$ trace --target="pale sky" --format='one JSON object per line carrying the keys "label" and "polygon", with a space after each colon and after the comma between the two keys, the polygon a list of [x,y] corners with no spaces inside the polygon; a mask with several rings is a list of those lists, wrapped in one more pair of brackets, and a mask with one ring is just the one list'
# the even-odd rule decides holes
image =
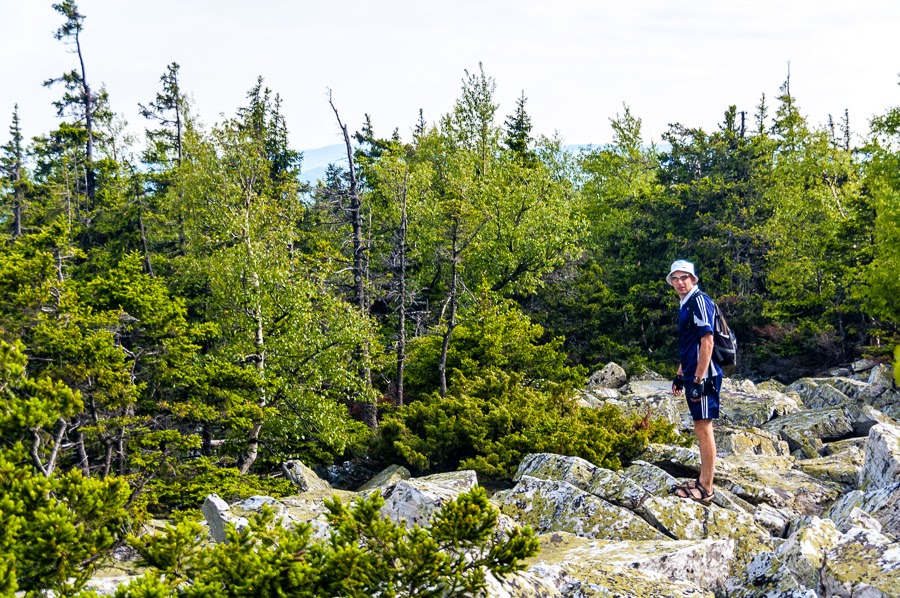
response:
{"label": "pale sky", "polygon": [[[895,0],[738,0],[635,0],[631,2],[592,0],[458,0],[440,3],[426,0],[254,0],[79,0],[79,8],[87,17],[82,38],[88,78],[94,87],[106,84],[114,110],[123,115],[137,132],[144,129],[136,104],[152,100],[168,62],[180,62],[183,89],[192,96],[195,111],[207,125],[233,114],[260,74],[274,92],[280,93],[294,148],[311,149],[342,142],[326,99],[329,87],[345,122],[356,131],[368,112],[378,134],[388,136],[396,126],[407,140],[421,107],[430,123],[449,110],[458,95],[464,70],[477,70],[479,61],[496,81],[501,123],[524,89],[536,133],[561,135],[568,144],[603,143],[611,140],[610,120],[627,104],[644,122],[645,141],[657,141],[672,121],[713,130],[730,104],[752,113],[763,92],[773,103],[790,65],[791,87],[802,111],[814,124],[824,124],[830,112],[837,119],[848,107],[854,133],[864,133],[870,117],[900,103],[900,34],[900,3]],[[49,131],[57,121],[51,103],[62,90],[42,88],[41,82],[76,67],[76,58],[51,36],[62,20],[47,0],[0,0],[0,143],[5,143],[14,103],[18,102],[24,131],[28,137]]]}

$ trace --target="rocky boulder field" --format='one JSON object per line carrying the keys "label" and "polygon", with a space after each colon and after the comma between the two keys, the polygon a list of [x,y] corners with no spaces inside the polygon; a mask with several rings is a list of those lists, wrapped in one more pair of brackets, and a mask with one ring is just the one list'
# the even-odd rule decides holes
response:
{"label": "rocky boulder field", "polygon": [[[671,495],[672,486],[699,473],[700,458],[697,449],[653,444],[624,471],[601,469],[578,457],[531,453],[522,461],[511,488],[494,493],[490,500],[501,511],[499,531],[529,524],[540,536],[542,552],[530,560],[526,571],[501,579],[490,579],[489,596],[592,597],[665,597],[868,598],[900,596],[900,406],[900,398],[890,366],[864,360],[820,378],[804,378],[786,386],[770,380],[761,384],[725,379],[722,394],[722,417],[716,424],[717,452],[716,501],[709,507]],[[348,501],[361,493],[380,492],[386,501],[381,513],[405,525],[426,524],[434,510],[479,483],[474,472],[464,471],[412,478],[405,468],[393,465],[354,492],[336,490],[300,462],[285,463],[285,473],[298,487],[298,495],[286,498],[256,497],[231,505],[211,494],[202,506],[212,541],[224,541],[225,524],[244,525],[248,516],[268,504],[286,523],[310,521],[321,537],[328,537],[324,500],[335,494]],[[587,408],[613,403],[627,412],[666,418],[689,435],[693,426],[683,398],[671,396],[670,382],[650,372],[628,378],[619,366],[611,364],[594,374],[579,400]],[[124,560],[90,582],[99,593],[108,593],[134,573]]]}

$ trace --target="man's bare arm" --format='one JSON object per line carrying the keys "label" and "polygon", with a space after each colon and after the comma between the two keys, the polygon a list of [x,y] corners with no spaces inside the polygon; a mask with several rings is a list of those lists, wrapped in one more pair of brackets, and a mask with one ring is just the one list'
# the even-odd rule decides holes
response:
{"label": "man's bare arm", "polygon": [[712,355],[714,343],[712,333],[708,333],[701,339],[700,346],[697,368],[695,372],[695,380],[698,378],[705,378],[708,371]]}

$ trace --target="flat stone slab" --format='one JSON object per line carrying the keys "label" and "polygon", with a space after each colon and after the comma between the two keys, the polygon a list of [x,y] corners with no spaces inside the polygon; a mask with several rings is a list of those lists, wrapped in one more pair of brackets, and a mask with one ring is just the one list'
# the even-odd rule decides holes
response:
{"label": "flat stone slab", "polygon": [[642,519],[630,511],[584,491],[564,481],[546,480],[524,476],[514,488],[496,493],[490,500],[505,514],[511,517],[520,526],[529,525],[539,533],[558,531],[569,532],[583,537],[616,540],[666,540],[665,536]]}
{"label": "flat stone slab", "polygon": [[840,484],[848,491],[856,489],[864,459],[864,453],[860,448],[852,447],[839,453],[817,458],[797,461],[797,468],[816,479]]}
{"label": "flat stone slab", "polygon": [[725,584],[733,554],[733,542],[729,540],[680,541],[676,540],[618,542],[588,539],[565,533],[540,535],[542,552],[526,562],[533,564],[530,572],[581,587],[586,593],[563,595],[596,596],[711,596]]}

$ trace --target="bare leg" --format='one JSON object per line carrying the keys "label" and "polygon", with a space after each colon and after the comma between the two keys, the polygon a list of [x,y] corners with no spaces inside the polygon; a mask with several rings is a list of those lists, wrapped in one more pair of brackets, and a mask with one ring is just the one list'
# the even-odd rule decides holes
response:
{"label": "bare leg", "polygon": [[698,440],[701,459],[701,470],[699,478],[699,482],[708,492],[712,493],[714,476],[716,453],[715,441],[713,431],[712,419],[704,419],[694,421],[694,429]]}

